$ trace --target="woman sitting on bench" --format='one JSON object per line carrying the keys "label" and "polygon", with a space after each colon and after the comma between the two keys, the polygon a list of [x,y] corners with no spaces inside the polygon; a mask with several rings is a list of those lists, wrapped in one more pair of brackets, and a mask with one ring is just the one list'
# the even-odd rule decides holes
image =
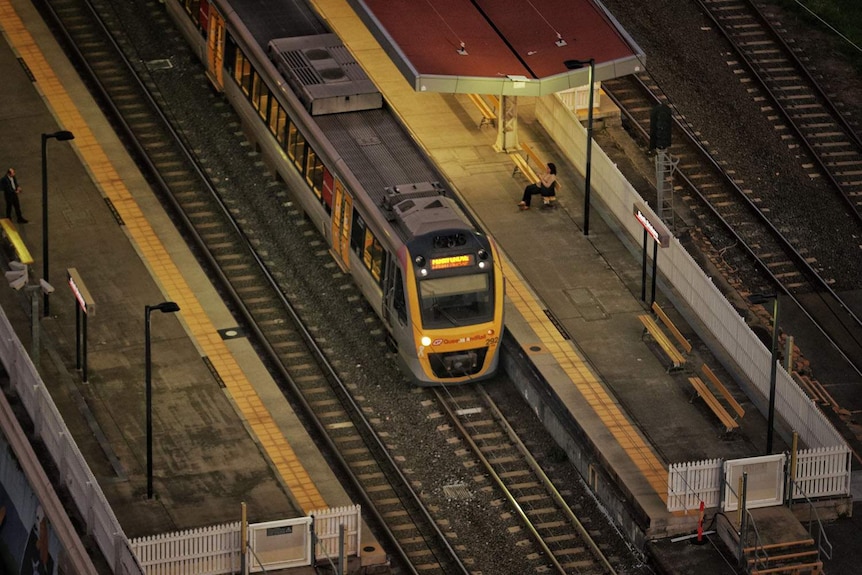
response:
{"label": "woman sitting on bench", "polygon": [[556,200],[555,191],[557,185],[556,176],[556,166],[552,163],[547,163],[547,170],[540,178],[540,183],[529,184],[525,189],[522,199],[518,204],[521,210],[528,210],[530,207],[531,199],[533,195],[541,193],[543,200],[544,207],[551,207],[552,203]]}

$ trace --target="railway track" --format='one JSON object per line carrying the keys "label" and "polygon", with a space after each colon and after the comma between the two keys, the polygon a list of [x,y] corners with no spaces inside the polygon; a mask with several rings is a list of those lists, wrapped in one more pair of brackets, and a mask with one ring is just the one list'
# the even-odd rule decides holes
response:
{"label": "railway track", "polygon": [[767,12],[761,12],[751,0],[698,0],[698,4],[733,47],[737,60],[729,62],[735,72],[747,75],[753,84],[769,95],[768,103],[762,107],[779,134],[788,139],[788,145],[799,152],[800,162],[811,178],[826,178],[832,187],[849,206],[857,220],[862,220],[862,141],[836,105],[779,32],[780,23]]}
{"label": "railway track", "polygon": [[[481,516],[472,524],[462,506],[450,507],[423,487],[461,471],[451,444],[438,445],[440,466],[412,460],[411,445],[402,444],[404,426],[427,427],[428,436],[437,435],[433,418],[420,424],[422,407],[432,396],[429,390],[408,388],[390,361],[364,361],[371,355],[386,356],[385,341],[378,322],[347,275],[340,273],[323,241],[291,203],[288,191],[272,180],[247,143],[233,111],[212,92],[200,66],[193,59],[159,3],[148,2],[129,12],[107,0],[42,0],[39,7],[148,176],[246,332],[273,371],[289,399],[328,448],[327,453],[372,522],[386,550],[395,556],[397,572],[451,574],[498,570],[493,561],[522,573],[543,561],[539,556],[522,557],[518,536],[507,532],[509,511]],[[483,536],[499,532],[497,557],[485,557],[471,529]],[[378,397],[377,389],[390,380],[398,393],[407,398],[391,412],[391,397]],[[198,124],[211,124],[215,119],[227,129],[216,133],[198,130]],[[593,529],[622,540],[609,521]],[[364,339],[354,333],[357,325],[372,336]],[[142,31],[131,28],[143,22],[148,26]],[[557,545],[551,555],[566,555]],[[338,348],[350,348],[353,353],[339,353]]]}
{"label": "railway track", "polygon": [[[684,205],[696,219],[697,227],[705,230],[715,254],[714,259],[724,261],[732,282],[745,293],[783,293],[813,322],[856,372],[862,374],[862,323],[851,307],[833,287],[835,279],[824,274],[814,255],[807,250],[805,237],[793,235],[798,231],[773,222],[767,198],[760,195],[756,189],[740,187],[730,167],[719,164],[700,142],[698,136],[678,114],[674,114],[672,143],[668,153],[679,160],[675,172],[675,194],[680,194]],[[654,106],[668,103],[646,73],[603,82],[603,88],[620,108],[627,121],[630,131],[647,147],[650,137],[650,114]]]}
{"label": "railway track", "polygon": [[[536,546],[541,552],[526,553],[535,562],[534,573],[556,572],[563,575],[567,573],[616,573],[603,551],[542,469],[497,405],[481,386],[434,391],[439,404],[453,426],[441,426],[441,432],[452,435],[450,442],[463,441],[470,447],[459,452],[466,468],[478,463],[484,471],[481,484],[489,484],[517,511],[512,516],[513,530],[520,527],[524,534],[519,546],[526,551],[529,546]],[[452,486],[454,492],[467,485]]]}

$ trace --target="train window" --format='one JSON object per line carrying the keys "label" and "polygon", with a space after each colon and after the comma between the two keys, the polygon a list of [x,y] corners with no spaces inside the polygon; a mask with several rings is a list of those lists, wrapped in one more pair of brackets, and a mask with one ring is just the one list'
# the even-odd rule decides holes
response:
{"label": "train window", "polygon": [[250,88],[250,82],[252,71],[250,63],[240,49],[236,49],[236,64],[234,70],[234,78],[240,86],[245,94],[248,95]]}
{"label": "train window", "polygon": [[305,141],[304,137],[294,123],[291,121],[289,125],[287,151],[289,156],[300,171],[301,172],[304,166],[305,158]]}
{"label": "train window", "polygon": [[254,73],[252,101],[253,105],[259,112],[260,116],[265,122],[267,118],[269,91],[268,88],[258,73]]}
{"label": "train window", "polygon": [[438,328],[464,325],[492,317],[493,313],[493,297],[491,289],[491,276],[486,273],[464,275],[454,275],[448,277],[420,280],[419,284],[420,304],[423,328]]}
{"label": "train window", "polygon": [[334,187],[334,175],[323,165],[322,192],[322,199],[328,213],[331,213]]}
{"label": "train window", "polygon": [[381,281],[381,273],[383,262],[383,250],[381,244],[373,234],[370,229],[366,229],[364,243],[363,262],[369,270],[374,278],[379,284]]}
{"label": "train window", "polygon": [[199,10],[199,0],[184,0],[184,7],[187,13],[195,20],[197,19]]}
{"label": "train window", "polygon": [[276,98],[272,97],[270,99],[269,126],[271,131],[274,135],[281,146],[284,147],[285,143],[285,137],[286,115],[284,110],[280,105]]}
{"label": "train window", "polygon": [[318,198],[320,199],[322,195],[323,173],[324,167],[322,163],[314,150],[309,145],[307,153],[305,176],[307,182]]}
{"label": "train window", "polygon": [[402,324],[407,324],[406,298],[405,297],[403,280],[401,270],[397,268],[395,270],[396,277],[395,277],[393,305],[398,317]]}
{"label": "train window", "polygon": [[358,211],[354,209],[353,214],[353,223],[351,227],[351,247],[357,255],[362,255],[362,251],[364,247],[363,241],[365,236],[366,224],[364,220]]}

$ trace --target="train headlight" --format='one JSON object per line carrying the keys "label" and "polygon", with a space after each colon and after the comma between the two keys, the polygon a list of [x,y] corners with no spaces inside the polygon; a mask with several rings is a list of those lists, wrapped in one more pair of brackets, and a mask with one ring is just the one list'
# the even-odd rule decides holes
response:
{"label": "train headlight", "polygon": [[414,260],[415,264],[420,268],[425,266],[426,261],[424,257],[420,255],[419,255],[414,258]]}
{"label": "train headlight", "polygon": [[422,336],[420,341],[421,341],[422,346],[427,347],[431,345],[431,338],[427,336]]}
{"label": "train headlight", "polygon": [[478,266],[480,269],[484,269],[484,268],[486,264],[485,262],[480,262],[479,261]]}
{"label": "train headlight", "polygon": [[483,261],[487,259],[488,258],[488,254],[486,250],[482,249],[480,249],[477,254],[478,255],[478,259]]}
{"label": "train headlight", "polygon": [[425,276],[427,276],[428,272],[426,268],[422,268],[420,271],[420,275],[424,277]]}

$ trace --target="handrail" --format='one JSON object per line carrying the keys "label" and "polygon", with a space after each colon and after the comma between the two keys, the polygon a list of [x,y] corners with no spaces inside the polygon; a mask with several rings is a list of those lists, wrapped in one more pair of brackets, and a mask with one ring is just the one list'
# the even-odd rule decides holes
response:
{"label": "handrail", "polygon": [[[832,556],[833,547],[827,536],[821,520],[816,508],[802,487],[796,484],[795,481],[791,480],[791,496],[788,503],[788,508],[792,508],[792,504],[794,497],[794,491],[798,490],[798,492],[802,495],[809,506],[808,523],[808,534],[816,541],[818,550],[818,560],[821,552],[826,559],[831,560]],[[811,530],[814,524],[812,516],[817,520],[818,533],[815,538]]]}

